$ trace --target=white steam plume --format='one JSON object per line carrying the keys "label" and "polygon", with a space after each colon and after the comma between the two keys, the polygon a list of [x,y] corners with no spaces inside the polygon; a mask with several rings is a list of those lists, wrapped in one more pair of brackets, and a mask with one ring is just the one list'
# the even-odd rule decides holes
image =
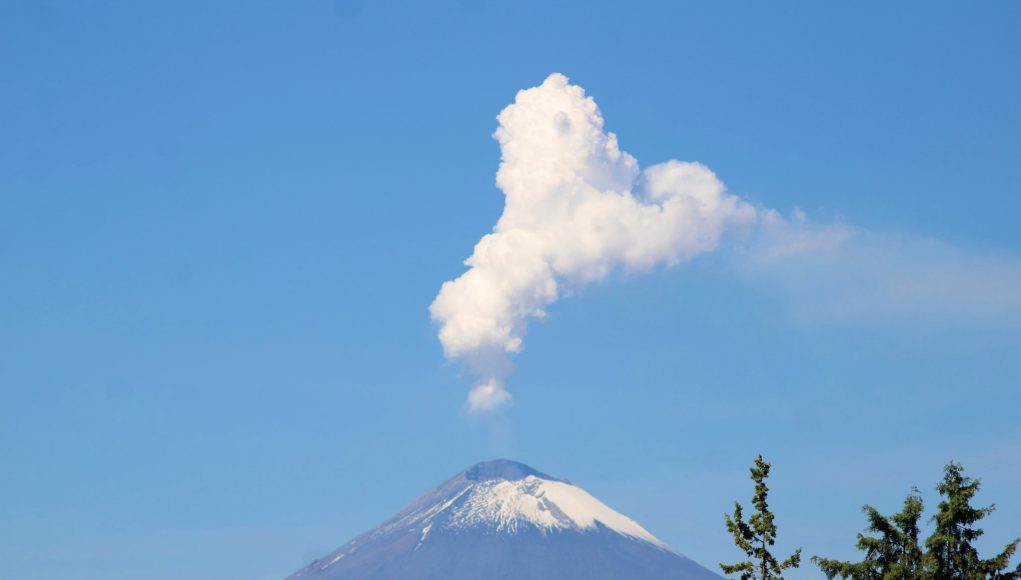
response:
{"label": "white steam plume", "polygon": [[511,368],[510,356],[520,351],[530,317],[544,317],[546,307],[573,289],[602,279],[614,271],[639,272],[660,264],[671,266],[717,248],[723,234],[740,229],[743,241],[729,257],[733,272],[740,278],[771,291],[790,303],[792,314],[805,322],[886,325],[928,323],[995,323],[998,327],[1021,328],[1021,258],[1011,255],[988,255],[918,236],[891,235],[837,223],[816,225],[797,209],[789,219],[768,208],[754,207],[728,192],[708,167],[672,160],[640,171],[636,159],[619,149],[615,134],[603,132],[603,120],[594,101],[562,75],[553,74],[537,87],[518,92],[514,103],[500,113],[496,134],[503,155],[496,182],[506,197],[504,211],[492,232],[478,242],[462,276],[444,283],[430,309],[447,357],[463,364],[476,380],[468,398],[469,409],[481,411],[497,408],[511,399],[504,382]]}
{"label": "white steam plume", "polygon": [[544,317],[545,308],[571,289],[603,279],[612,271],[644,271],[658,264],[673,265],[716,248],[722,235],[730,229],[755,224],[763,213],[728,192],[712,171],[699,163],[670,161],[640,170],[635,158],[619,149],[615,134],[603,132],[603,119],[595,102],[562,74],[552,74],[539,86],[518,92],[514,103],[501,111],[495,136],[501,147],[502,159],[496,181],[506,198],[504,211],[492,232],[481,239],[465,263],[470,269],[455,280],[445,282],[430,308],[447,358],[463,363],[476,380],[468,399],[471,410],[491,410],[511,400],[504,383],[510,368],[509,355],[521,351],[529,317]]}

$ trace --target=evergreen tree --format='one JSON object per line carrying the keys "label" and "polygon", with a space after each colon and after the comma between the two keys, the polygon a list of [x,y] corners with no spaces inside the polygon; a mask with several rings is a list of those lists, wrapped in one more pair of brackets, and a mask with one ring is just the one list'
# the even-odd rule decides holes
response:
{"label": "evergreen tree", "polygon": [[777,528],[767,502],[768,490],[764,480],[769,476],[770,465],[759,455],[755,461],[755,465],[751,470],[751,478],[755,483],[755,491],[752,502],[757,512],[744,522],[741,503],[736,502],[733,516],[725,514],[725,521],[728,531],[733,534],[735,544],[751,559],[734,565],[720,564],[721,568],[726,575],[740,573],[740,580],[783,580],[781,575],[784,570],[798,567],[800,563],[800,548],[784,561],[778,561],[768,549],[775,544]]}
{"label": "evergreen tree", "polygon": [[971,543],[983,534],[983,529],[975,527],[976,523],[994,510],[994,506],[979,508],[971,507],[970,502],[980,488],[980,481],[963,475],[963,466],[952,461],[945,468],[944,480],[936,487],[943,499],[934,518],[935,532],[925,541],[931,560],[933,577],[939,580],[976,580],[983,579],[1008,580],[1021,579],[1021,563],[1015,570],[1005,571],[1021,539],[1014,539],[998,556],[984,560],[979,558],[977,550]]}
{"label": "evergreen tree", "polygon": [[887,518],[870,505],[863,506],[869,522],[868,530],[877,536],[858,535],[857,548],[866,553],[864,561],[854,563],[822,558],[815,555],[812,559],[830,580],[838,577],[847,580],[921,580],[925,578],[924,555],[918,541],[919,531],[919,522],[923,509],[923,503],[916,490],[905,499],[902,511]]}
{"label": "evergreen tree", "polygon": [[867,554],[863,561],[855,563],[812,557],[814,561],[829,579],[839,577],[846,580],[1021,580],[1021,563],[1013,570],[1006,570],[1021,539],[1016,539],[994,558],[982,560],[972,543],[984,533],[974,525],[993,511],[994,507],[974,508],[970,503],[979,489],[980,481],[964,476],[962,465],[952,462],[945,467],[944,479],[936,488],[943,498],[934,517],[935,529],[926,541],[924,553],[918,543],[919,521],[924,506],[916,491],[905,500],[903,511],[886,519],[869,505],[864,508],[870,523],[868,530],[877,536],[859,535],[857,546]]}

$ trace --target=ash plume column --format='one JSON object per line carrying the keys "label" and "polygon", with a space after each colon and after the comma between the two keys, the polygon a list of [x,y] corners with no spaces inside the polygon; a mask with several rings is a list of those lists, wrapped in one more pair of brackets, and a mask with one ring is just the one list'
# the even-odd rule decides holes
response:
{"label": "ash plume column", "polygon": [[640,170],[636,159],[619,148],[615,134],[603,131],[603,119],[595,101],[561,74],[552,74],[539,86],[518,92],[514,103],[500,112],[495,136],[503,156],[495,182],[505,195],[505,209],[491,233],[482,237],[465,263],[469,269],[457,279],[445,282],[430,308],[446,357],[463,365],[475,381],[467,401],[471,410],[487,412],[510,401],[505,381],[511,369],[510,357],[522,349],[529,319],[545,317],[547,307],[572,290],[603,279],[612,271],[643,272],[658,264],[671,266],[715,249],[725,231],[755,225],[771,210],[758,210],[727,191],[712,171],[700,164],[672,160]]}

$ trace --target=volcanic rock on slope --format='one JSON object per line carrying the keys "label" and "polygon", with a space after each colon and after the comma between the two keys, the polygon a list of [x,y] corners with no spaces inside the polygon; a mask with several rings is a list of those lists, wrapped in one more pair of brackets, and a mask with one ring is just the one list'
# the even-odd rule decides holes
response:
{"label": "volcanic rock on slope", "polygon": [[290,576],[288,580],[717,580],[721,577],[678,553],[629,518],[613,510],[571,482],[547,476],[523,464],[505,460],[479,463],[430,491],[377,528],[362,535]]}

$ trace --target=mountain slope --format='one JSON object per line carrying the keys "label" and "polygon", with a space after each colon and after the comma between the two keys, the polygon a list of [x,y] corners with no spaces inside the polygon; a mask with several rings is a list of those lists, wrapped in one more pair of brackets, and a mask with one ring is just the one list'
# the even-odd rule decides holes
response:
{"label": "mountain slope", "polygon": [[546,475],[516,461],[496,460],[475,465],[422,496],[385,523],[292,575],[288,580],[613,580],[719,580],[718,576],[676,552],[632,520],[616,512],[574,484]]}

